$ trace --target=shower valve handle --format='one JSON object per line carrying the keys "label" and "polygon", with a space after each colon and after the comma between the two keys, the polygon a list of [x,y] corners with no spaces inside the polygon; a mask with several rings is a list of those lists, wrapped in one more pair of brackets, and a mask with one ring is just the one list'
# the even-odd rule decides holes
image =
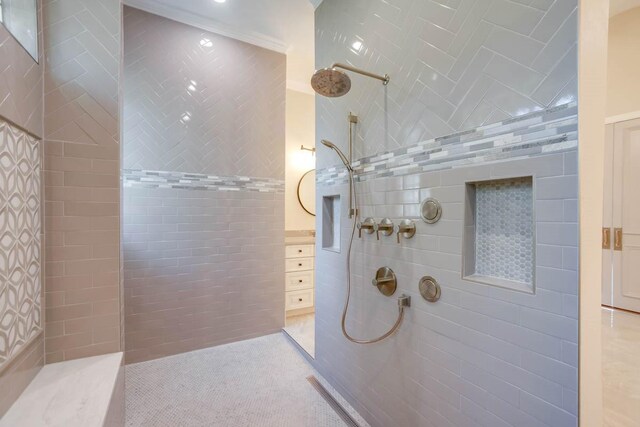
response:
{"label": "shower valve handle", "polygon": [[377,240],[380,240],[380,232],[381,232],[386,236],[393,234],[394,229],[394,225],[391,219],[387,218],[384,218],[377,226],[376,228]]}
{"label": "shower valve handle", "polygon": [[374,219],[370,217],[367,217],[363,222],[359,223],[358,224],[359,234],[359,238],[362,238],[362,229],[363,231],[364,229],[367,234],[372,234],[375,230],[377,225]]}
{"label": "shower valve handle", "polygon": [[398,227],[397,236],[397,243],[400,244],[400,240],[401,236],[403,236],[408,239],[414,236],[416,232],[416,227],[415,223],[411,220],[406,219],[402,220]]}

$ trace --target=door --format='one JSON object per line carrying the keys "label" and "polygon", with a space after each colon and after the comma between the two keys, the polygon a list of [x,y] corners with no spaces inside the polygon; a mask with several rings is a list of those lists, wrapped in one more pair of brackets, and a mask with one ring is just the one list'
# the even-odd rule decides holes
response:
{"label": "door", "polygon": [[613,232],[613,181],[614,159],[614,124],[606,125],[606,130],[604,168],[604,185],[602,247],[602,304],[606,306],[613,306],[613,279],[612,275],[613,261],[613,245],[611,232]]}
{"label": "door", "polygon": [[612,252],[612,279],[611,306],[640,313],[640,119],[615,124],[613,138],[614,142],[613,147],[613,227],[611,238],[613,248]]}

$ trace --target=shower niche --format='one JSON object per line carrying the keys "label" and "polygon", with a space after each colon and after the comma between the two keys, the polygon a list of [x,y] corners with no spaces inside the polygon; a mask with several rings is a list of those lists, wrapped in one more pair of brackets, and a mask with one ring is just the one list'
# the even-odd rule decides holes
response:
{"label": "shower niche", "polygon": [[463,251],[463,276],[465,280],[531,293],[535,293],[535,237],[533,176],[511,178],[467,183],[466,188]]}
{"label": "shower niche", "polygon": [[322,249],[340,253],[340,221],[341,203],[339,195],[322,196],[322,234],[321,239]]}

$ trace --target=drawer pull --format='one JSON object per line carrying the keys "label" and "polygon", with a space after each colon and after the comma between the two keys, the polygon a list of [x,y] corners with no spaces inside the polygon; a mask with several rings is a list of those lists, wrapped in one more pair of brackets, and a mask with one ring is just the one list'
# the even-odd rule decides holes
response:
{"label": "drawer pull", "polygon": [[303,280],[301,279],[300,278],[299,283],[303,283]]}
{"label": "drawer pull", "polygon": [[304,300],[301,298],[299,298],[298,301],[301,302]]}
{"label": "drawer pull", "polygon": [[303,250],[299,249],[298,252],[299,253],[303,253]]}
{"label": "drawer pull", "polygon": [[298,266],[301,267],[304,265],[302,263],[298,263]]}

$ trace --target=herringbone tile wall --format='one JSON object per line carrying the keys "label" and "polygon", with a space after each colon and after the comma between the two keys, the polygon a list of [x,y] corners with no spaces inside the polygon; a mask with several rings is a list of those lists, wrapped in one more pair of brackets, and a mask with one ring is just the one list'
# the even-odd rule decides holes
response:
{"label": "herringbone tile wall", "polygon": [[284,131],[286,64],[284,55],[211,33],[132,8],[125,7],[124,128],[124,144],[123,166],[128,169],[134,169],[204,173],[226,176],[241,175],[284,179]]}
{"label": "herringbone tile wall", "polygon": [[[4,26],[0,25],[0,80],[0,115],[37,136],[42,138],[43,132],[43,104],[42,100],[43,92],[43,56],[42,49],[39,50],[40,59],[37,63],[30,55],[13,37]],[[40,45],[42,45],[42,39],[41,26],[39,32]],[[41,13],[40,2],[38,0],[38,13]]]}
{"label": "herringbone tile wall", "polygon": [[[577,91],[576,76],[577,0],[325,0],[316,13],[316,67],[325,67],[334,62],[346,62],[375,72],[391,74],[391,83],[385,88],[377,81],[353,75],[352,91],[340,99],[317,98],[317,137],[333,140],[341,147],[346,147],[345,122],[349,110],[361,116],[356,146],[357,158],[414,144],[420,141],[503,120],[550,106],[575,101]],[[326,167],[337,163],[335,158],[320,156],[318,166]]]}
{"label": "herringbone tile wall", "polygon": [[120,218],[119,157],[119,76],[121,49],[121,0],[50,0],[44,2],[43,15],[46,66],[45,75],[45,144],[46,255],[45,306],[46,358],[48,363],[93,355],[121,351],[120,334],[119,227]]}
{"label": "herringbone tile wall", "polygon": [[285,160],[285,56],[138,10],[126,7],[124,19],[124,165],[129,177],[155,178],[156,183],[130,180],[124,188],[123,229],[126,361],[132,363],[279,331],[284,321],[284,196],[281,191]]}

